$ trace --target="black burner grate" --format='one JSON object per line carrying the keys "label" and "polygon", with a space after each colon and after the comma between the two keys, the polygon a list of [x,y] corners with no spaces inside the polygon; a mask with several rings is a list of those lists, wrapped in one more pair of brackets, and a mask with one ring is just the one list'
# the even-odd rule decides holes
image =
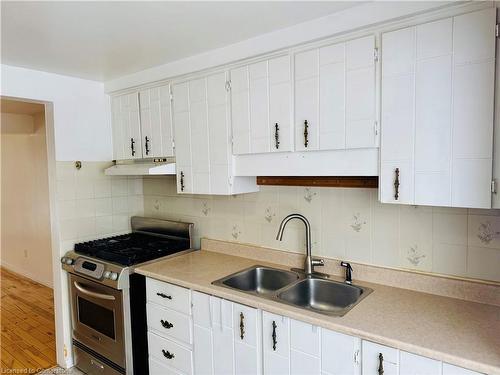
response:
{"label": "black burner grate", "polygon": [[75,244],[75,252],[80,254],[89,256],[126,266],[130,266],[172,254],[184,250],[189,249],[190,244],[188,239],[174,239],[140,233],[132,233]]}

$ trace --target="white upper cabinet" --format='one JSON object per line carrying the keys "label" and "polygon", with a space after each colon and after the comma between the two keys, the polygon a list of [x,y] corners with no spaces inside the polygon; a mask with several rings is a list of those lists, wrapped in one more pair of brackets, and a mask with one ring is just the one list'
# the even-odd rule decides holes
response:
{"label": "white upper cabinet", "polygon": [[231,139],[229,121],[229,99],[226,73],[222,72],[173,85],[173,119],[178,192],[196,194],[220,194],[224,195],[258,191],[255,180],[247,177],[233,177],[232,170]]}
{"label": "white upper cabinet", "polygon": [[291,91],[291,80],[290,57],[286,55],[255,63],[231,70],[231,88],[233,151],[234,155],[249,154],[254,154],[292,150]]}
{"label": "white upper cabinet", "polygon": [[169,85],[151,88],[128,94],[112,97],[112,116],[114,159],[119,160],[165,157],[173,156],[172,137],[172,125],[170,109],[170,88]]}
{"label": "white upper cabinet", "polygon": [[112,98],[112,116],[113,138],[113,156],[115,160],[134,159],[142,158],[142,143],[138,93],[132,93],[119,96]]}
{"label": "white upper cabinet", "polygon": [[491,208],[491,196],[495,62],[495,29],[496,17],[494,8],[475,12],[382,34],[382,125],[381,154],[380,198],[383,203],[400,203],[422,205]]}
{"label": "white upper cabinet", "polygon": [[173,156],[172,133],[172,125],[170,99],[170,85],[141,90],[139,93],[140,105],[140,114],[142,134],[142,153],[144,158],[169,156]]}
{"label": "white upper cabinet", "polygon": [[377,130],[375,104],[375,40],[374,35],[369,36],[306,51],[295,54],[294,67],[295,89],[294,95],[295,101],[295,149],[300,151],[313,150],[335,150],[377,147]]}

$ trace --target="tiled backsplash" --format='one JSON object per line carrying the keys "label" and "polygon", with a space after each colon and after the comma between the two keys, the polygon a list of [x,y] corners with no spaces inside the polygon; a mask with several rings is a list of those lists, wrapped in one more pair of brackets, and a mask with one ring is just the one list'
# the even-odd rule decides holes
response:
{"label": "tiled backsplash", "polygon": [[76,170],[74,162],[57,162],[56,168],[57,180],[57,197],[61,245],[61,253],[71,250],[75,242],[94,239],[101,237],[128,232],[130,228],[130,217],[134,215],[144,215],[143,184],[142,177],[104,176],[104,169],[110,166],[111,162],[82,162],[82,169]]}
{"label": "tiled backsplash", "polygon": [[378,202],[376,189],[309,188],[295,187],[261,187],[261,192],[227,197],[219,196],[176,195],[175,177],[146,177],[144,181],[144,212],[146,216],[189,221],[195,223],[195,239],[197,247],[201,237],[248,243],[300,253],[304,253],[304,228],[301,222],[291,222],[286,229],[282,242],[275,240],[278,227],[283,217],[294,212],[303,213],[311,221],[313,254],[332,258],[349,260],[361,263],[489,280],[500,281],[500,210],[480,210],[382,204]]}

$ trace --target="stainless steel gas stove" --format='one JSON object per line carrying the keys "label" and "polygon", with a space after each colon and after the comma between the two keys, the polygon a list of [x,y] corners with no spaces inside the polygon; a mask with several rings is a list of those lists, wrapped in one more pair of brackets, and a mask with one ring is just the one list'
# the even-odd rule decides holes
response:
{"label": "stainless steel gas stove", "polygon": [[79,243],[61,259],[62,267],[68,272],[72,313],[72,331],[75,362],[77,367],[89,374],[147,374],[147,336],[145,302],[145,281],[143,276],[134,273],[135,267],[163,259],[183,254],[192,250],[191,234],[194,224],[139,217],[131,217],[132,232],[128,234]]}

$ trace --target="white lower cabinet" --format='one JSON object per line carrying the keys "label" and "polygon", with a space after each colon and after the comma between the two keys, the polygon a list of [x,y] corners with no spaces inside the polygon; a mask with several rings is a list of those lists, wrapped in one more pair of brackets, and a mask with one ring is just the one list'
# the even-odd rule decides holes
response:
{"label": "white lower cabinet", "polygon": [[361,374],[361,339],[351,336],[328,330],[322,328],[321,347],[322,371],[323,375],[329,374],[334,375],[357,375]]}
{"label": "white lower cabinet", "polygon": [[261,347],[262,343],[261,332],[261,314],[260,310],[240,304],[233,303],[233,319],[234,341],[234,353],[235,373],[239,375],[253,375],[262,373],[262,368]]}
{"label": "white lower cabinet", "polygon": [[326,329],[304,322],[173,285],[147,278],[147,294],[148,338],[150,375],[189,374],[206,375],[362,375],[471,375],[481,374],[436,360]]}

